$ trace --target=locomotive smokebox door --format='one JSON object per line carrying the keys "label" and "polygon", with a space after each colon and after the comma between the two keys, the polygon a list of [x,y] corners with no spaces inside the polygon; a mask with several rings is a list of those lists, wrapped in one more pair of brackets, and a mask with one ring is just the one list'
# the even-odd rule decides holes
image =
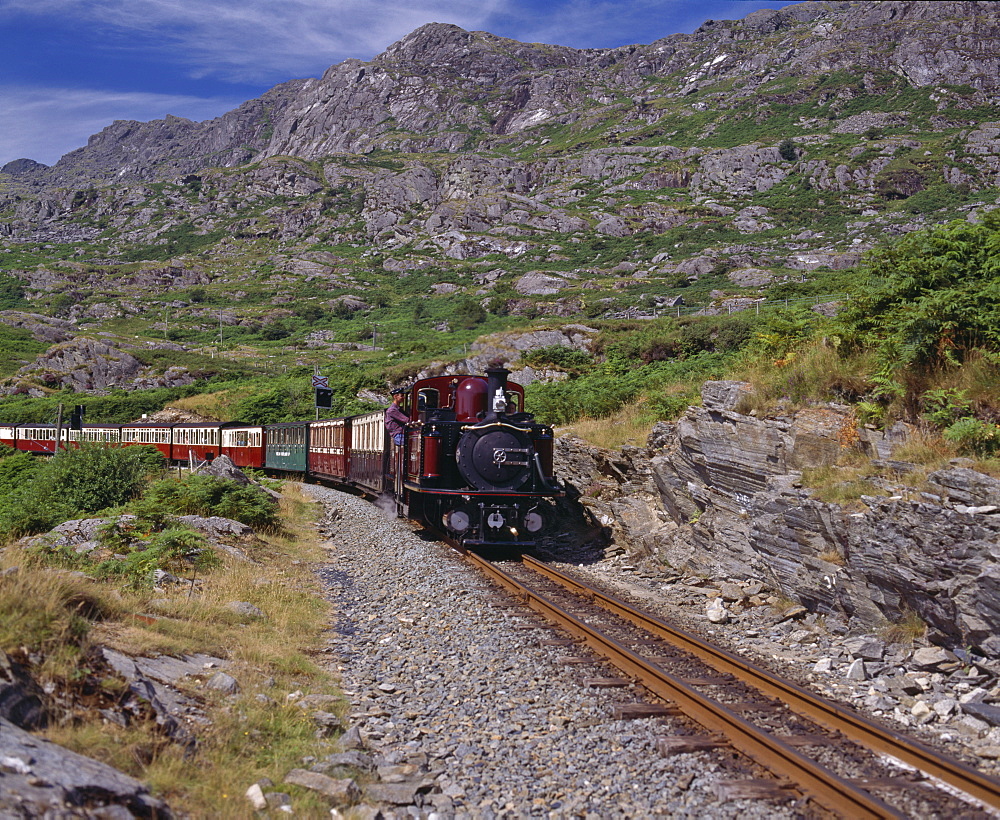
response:
{"label": "locomotive smokebox door", "polygon": [[515,490],[524,485],[531,477],[532,453],[531,442],[527,434],[522,430],[502,424],[494,424],[465,431],[459,443],[456,454],[459,471],[465,480],[478,490],[493,491]]}

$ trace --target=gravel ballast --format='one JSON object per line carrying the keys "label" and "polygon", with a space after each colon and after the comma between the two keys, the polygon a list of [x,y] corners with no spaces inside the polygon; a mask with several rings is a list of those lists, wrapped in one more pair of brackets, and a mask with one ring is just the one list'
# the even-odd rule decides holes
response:
{"label": "gravel ballast", "polygon": [[679,730],[656,719],[614,721],[614,705],[643,700],[643,693],[632,688],[593,689],[582,685],[585,678],[613,674],[600,664],[574,662],[578,652],[574,647],[540,645],[558,636],[525,609],[514,607],[455,552],[360,499],[318,486],[305,489],[331,511],[324,525],[331,559],[320,572],[334,606],[336,621],[328,642],[351,707],[347,723],[359,733],[378,778],[367,787],[365,800],[388,817],[634,817],[643,816],[782,817],[797,814],[792,803],[719,799],[718,782],[748,777],[747,764],[724,749],[662,757],[656,749],[657,739]]}

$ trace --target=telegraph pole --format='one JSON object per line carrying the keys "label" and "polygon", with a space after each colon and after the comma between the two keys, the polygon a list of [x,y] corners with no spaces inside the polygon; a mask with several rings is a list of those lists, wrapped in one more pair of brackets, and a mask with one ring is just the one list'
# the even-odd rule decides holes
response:
{"label": "telegraph pole", "polygon": [[56,435],[53,453],[54,455],[60,448],[60,443],[62,426],[63,412],[63,404],[59,402],[57,412]]}

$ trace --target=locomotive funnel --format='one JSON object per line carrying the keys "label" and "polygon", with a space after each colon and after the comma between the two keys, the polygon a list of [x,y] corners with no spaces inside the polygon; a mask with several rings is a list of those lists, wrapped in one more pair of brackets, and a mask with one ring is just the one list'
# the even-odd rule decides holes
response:
{"label": "locomotive funnel", "polygon": [[488,382],[487,405],[484,421],[495,421],[499,415],[506,411],[507,405],[505,392],[508,378],[510,371],[503,367],[495,367],[486,369]]}

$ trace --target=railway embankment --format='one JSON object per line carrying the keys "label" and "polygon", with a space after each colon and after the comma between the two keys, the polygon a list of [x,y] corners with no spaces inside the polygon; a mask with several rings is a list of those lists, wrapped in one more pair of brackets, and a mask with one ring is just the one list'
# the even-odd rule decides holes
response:
{"label": "railway embankment", "polygon": [[595,526],[603,527],[614,549],[649,558],[674,571],[723,580],[754,582],[818,615],[839,618],[856,629],[871,630],[893,625],[923,623],[931,641],[953,648],[972,649],[988,657],[1000,657],[1000,566],[996,563],[1000,538],[1000,481],[971,469],[973,462],[961,458],[932,470],[904,459],[916,431],[900,422],[886,431],[860,424],[849,406],[827,405],[763,418],[750,409],[749,385],[737,382],[707,382],[702,389],[702,406],[690,408],[678,422],[657,424],[646,448],[628,447],[618,452],[601,451],[569,437],[558,440],[559,473],[573,486]]}
{"label": "railway embankment", "polygon": [[[670,726],[622,717],[645,693],[635,685],[601,688],[609,670],[488,584],[449,549],[360,500],[318,487],[305,488],[327,510],[318,528],[323,552],[296,553],[288,542],[264,548],[241,544],[251,561],[226,553],[241,579],[239,600],[198,577],[162,581],[142,616],[114,626],[114,645],[87,657],[85,680],[100,681],[107,696],[93,704],[110,734],[145,726],[149,740],[129,739],[135,750],[183,765],[213,765],[205,754],[226,726],[246,744],[231,769],[210,781],[221,788],[199,798],[226,816],[281,816],[288,806],[299,816],[326,816],[332,803],[359,817],[549,815],[645,816],[654,813],[709,813],[713,816],[793,816],[799,808],[731,794],[725,785],[753,774],[744,762],[713,750],[663,756],[658,744]],[[885,720],[894,720],[989,772],[1000,754],[998,663],[936,648],[895,642],[868,630],[858,614],[820,613],[781,599],[770,575],[721,569],[717,575],[674,570],[632,544],[629,555],[620,544],[629,531],[642,532],[643,501],[660,493],[648,455],[603,453],[578,446],[563,472],[576,483],[584,466],[597,472],[586,503],[598,526],[603,503],[631,512],[627,531],[621,514],[607,523],[615,542],[554,536],[544,547],[551,557],[644,605],[742,652],[764,658],[785,674]],[[58,791],[57,771],[105,778],[122,792],[101,791],[99,802],[143,812],[163,795],[178,814],[186,803],[159,782],[152,798],[147,784],[102,769],[72,766],[58,749],[0,723],[9,806],[58,797],[66,811],[94,782]],[[333,620],[312,624],[310,658],[264,658],[252,648],[279,622],[276,598],[291,593],[289,579],[316,570],[321,587],[301,593],[326,596]],[[0,701],[10,707],[20,697],[20,720],[40,704],[65,701],[66,693],[44,691],[16,661],[0,668]],[[231,637],[201,643],[192,635],[183,658],[169,648],[188,613],[190,589],[217,621],[231,621]],[[312,667],[341,683],[341,695],[318,682]],[[713,623],[704,607],[708,602],[728,613],[728,622]],[[280,639],[295,646],[304,641],[301,625]],[[66,536],[87,541],[87,527],[79,525]],[[14,740],[37,746],[7,754]],[[280,724],[296,731],[291,739],[274,733]],[[78,699],[72,705],[79,720],[87,704]],[[157,769],[131,764],[141,778]],[[659,532],[671,532],[670,522],[658,516]]]}

